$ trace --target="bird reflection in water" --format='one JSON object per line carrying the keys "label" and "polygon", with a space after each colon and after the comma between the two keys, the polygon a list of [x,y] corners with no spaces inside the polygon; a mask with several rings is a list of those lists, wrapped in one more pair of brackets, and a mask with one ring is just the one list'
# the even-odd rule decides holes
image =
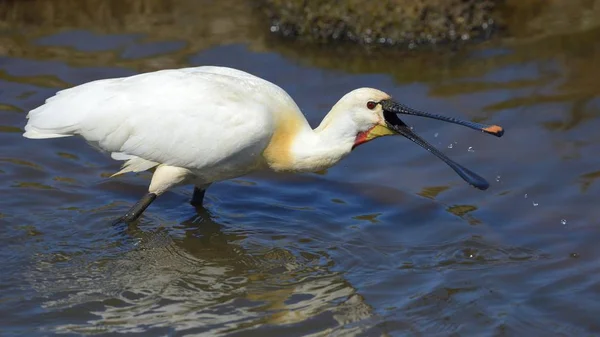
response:
{"label": "bird reflection in water", "polygon": [[98,257],[94,253],[75,257],[65,264],[48,264],[41,261],[28,277],[35,288],[49,299],[44,306],[51,311],[78,309],[83,320],[57,327],[58,331],[83,333],[96,332],[150,332],[166,328],[198,333],[203,331],[230,332],[269,326],[271,332],[275,326],[285,330],[295,323],[311,320],[313,328],[334,329],[372,316],[371,308],[340,273],[332,271],[333,262],[325,251],[300,251],[309,248],[290,244],[280,245],[273,240],[274,235],[263,230],[245,229],[217,222],[206,209],[199,207],[194,216],[176,226],[159,227],[149,230],[147,225],[135,222],[122,227],[114,227],[122,238],[118,246],[105,250]]}

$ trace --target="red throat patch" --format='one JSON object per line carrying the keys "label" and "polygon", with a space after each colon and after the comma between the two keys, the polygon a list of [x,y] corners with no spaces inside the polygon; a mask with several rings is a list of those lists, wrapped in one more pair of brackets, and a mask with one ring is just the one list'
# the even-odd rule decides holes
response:
{"label": "red throat patch", "polygon": [[369,141],[368,136],[371,131],[376,127],[374,125],[373,127],[365,131],[359,132],[356,137],[355,140],[354,144],[352,148],[353,149],[360,145],[365,143]]}

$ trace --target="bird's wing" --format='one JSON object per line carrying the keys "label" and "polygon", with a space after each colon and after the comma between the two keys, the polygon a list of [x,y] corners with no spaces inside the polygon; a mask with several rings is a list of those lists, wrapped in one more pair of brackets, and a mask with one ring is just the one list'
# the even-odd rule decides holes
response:
{"label": "bird's wing", "polygon": [[99,80],[61,91],[47,100],[45,104],[29,113],[24,136],[31,138],[47,138],[80,135],[90,142],[97,144],[101,149],[114,153],[113,157],[124,159],[133,156],[154,162],[176,166],[192,168],[226,164],[240,156],[259,156],[267,145],[274,131],[273,112],[283,109],[298,110],[296,105],[282,89],[257,77],[234,69],[214,67],[198,67],[175,70],[167,70],[116,79]]}

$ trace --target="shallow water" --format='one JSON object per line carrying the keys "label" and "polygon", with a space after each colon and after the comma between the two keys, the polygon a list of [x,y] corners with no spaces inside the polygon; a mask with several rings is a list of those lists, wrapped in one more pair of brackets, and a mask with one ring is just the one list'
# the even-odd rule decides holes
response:
{"label": "shallow water", "polygon": [[[149,336],[180,335],[276,336],[337,335],[420,335],[577,336],[600,334],[600,261],[599,198],[600,102],[600,31],[594,29],[526,40],[498,40],[453,52],[434,51],[405,53],[309,48],[275,40],[253,30],[255,22],[231,21],[237,7],[225,14],[214,4],[203,9],[215,15],[199,23],[184,15],[189,9],[168,8],[181,14],[175,22],[161,16],[158,30],[130,19],[103,22],[27,23],[6,25],[0,37],[0,256],[0,328],[3,335],[103,334],[122,333]],[[124,76],[159,68],[205,64],[234,66],[275,82],[291,94],[314,126],[344,93],[359,86],[374,86],[391,94],[398,100],[416,108],[504,126],[508,132],[500,139],[449,124],[414,118],[405,119],[416,131],[454,159],[487,178],[492,186],[484,193],[468,186],[438,159],[403,138],[385,138],[363,145],[337,166],[322,174],[290,175],[258,174],[212,185],[208,192],[204,210],[190,207],[191,188],[180,188],[161,196],[135,225],[116,227],[109,225],[146,191],[149,173],[108,178],[120,165],[76,138],[37,141],[21,138],[26,113],[60,89],[100,78]]]}

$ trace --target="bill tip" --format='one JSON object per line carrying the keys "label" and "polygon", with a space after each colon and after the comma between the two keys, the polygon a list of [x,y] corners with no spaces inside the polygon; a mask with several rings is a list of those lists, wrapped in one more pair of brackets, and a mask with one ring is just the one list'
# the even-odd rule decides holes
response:
{"label": "bill tip", "polygon": [[482,129],[484,132],[495,135],[495,136],[500,137],[504,134],[504,129],[501,127],[497,125],[492,125]]}
{"label": "bill tip", "polygon": [[476,188],[480,190],[487,190],[489,188],[489,184],[486,182],[482,184],[472,185]]}

